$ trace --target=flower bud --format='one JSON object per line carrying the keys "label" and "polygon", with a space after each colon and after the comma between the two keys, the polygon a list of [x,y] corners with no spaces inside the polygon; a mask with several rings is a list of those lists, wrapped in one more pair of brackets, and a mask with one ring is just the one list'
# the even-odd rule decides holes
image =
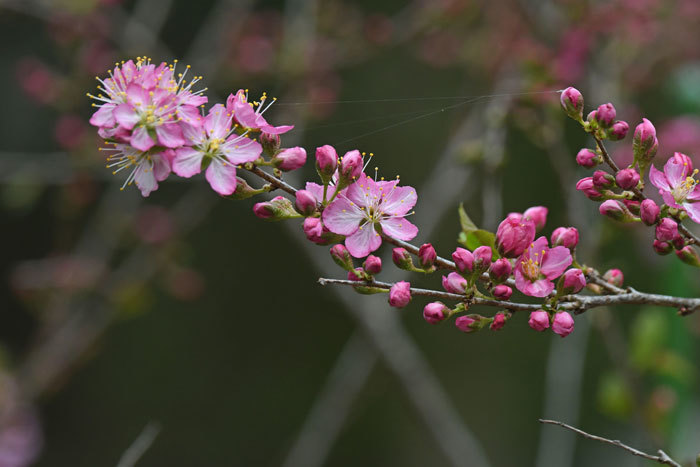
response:
{"label": "flower bud", "polygon": [[450,309],[443,304],[444,303],[437,301],[439,302],[432,302],[428,304],[424,307],[423,316],[426,321],[431,324],[437,324],[442,321],[449,315]]}
{"label": "flower bud", "polygon": [[463,332],[468,333],[477,330],[472,327],[478,321],[470,315],[464,315],[457,318],[456,317],[455,324],[456,327]]}
{"label": "flower bud", "polygon": [[315,196],[310,192],[306,190],[298,190],[295,195],[295,204],[297,209],[302,215],[306,216],[310,216],[316,212],[317,202]]}
{"label": "flower bud", "polygon": [[429,244],[423,244],[419,249],[418,255],[419,263],[423,269],[428,269],[432,267],[437,259],[437,255],[435,250],[432,245],[428,243]]}
{"label": "flower bud", "polygon": [[603,198],[602,194],[598,190],[594,185],[592,177],[587,177],[578,181],[576,185],[576,189],[583,192],[585,196],[592,200],[599,200]]}
{"label": "flower bud", "polygon": [[330,253],[332,258],[337,265],[344,269],[351,272],[354,268],[353,259],[346,247],[342,244],[336,244],[330,249]]}
{"label": "flower bud", "polygon": [[373,255],[369,255],[366,259],[363,264],[363,268],[365,272],[372,275],[379,274],[382,268],[382,260],[378,257]]}
{"label": "flower bud", "polygon": [[572,87],[568,87],[561,93],[560,100],[561,104],[568,116],[575,120],[580,121],[582,120],[584,101],[582,94],[576,89]]}
{"label": "flower bud", "polygon": [[616,121],[608,131],[608,136],[611,141],[616,141],[621,140],[625,138],[629,130],[629,126],[627,122],[623,121]]}
{"label": "flower bud", "polygon": [[634,160],[639,164],[640,170],[643,174],[658,150],[658,142],[655,128],[651,122],[645,118],[644,118],[642,123],[637,126],[634,133],[633,142],[633,146]]}
{"label": "flower bud", "polygon": [[689,265],[697,267],[700,267],[700,258],[696,250],[692,246],[688,245],[676,251],[676,254],[680,260]]}
{"label": "flower bud", "polygon": [[627,168],[619,171],[616,175],[615,178],[617,185],[624,190],[628,190],[636,187],[639,181],[640,177],[639,173],[635,169],[631,168]]}
{"label": "flower bud", "polygon": [[588,168],[592,168],[601,163],[602,161],[602,157],[598,155],[593,151],[589,149],[585,148],[579,151],[576,156],[576,160],[577,164],[583,167]]}
{"label": "flower bud", "polygon": [[474,259],[473,255],[470,251],[460,247],[458,247],[452,255],[453,260],[455,263],[457,270],[462,273],[468,273],[472,272]]}
{"label": "flower bud", "polygon": [[323,226],[321,220],[318,218],[309,217],[304,220],[303,225],[303,229],[306,236],[311,242],[317,243],[322,242]]}
{"label": "flower bud", "polygon": [[491,279],[494,283],[498,283],[505,282],[511,274],[512,270],[512,266],[509,260],[505,258],[500,258],[492,263],[489,269],[489,275]]}
{"label": "flower bud", "polygon": [[498,312],[494,317],[490,327],[491,330],[498,330],[502,329],[506,322],[508,318],[504,312]]}
{"label": "flower bud", "polygon": [[616,268],[608,270],[604,273],[603,278],[606,282],[617,287],[622,287],[624,280],[624,276],[621,270]]}
{"label": "flower bud", "polygon": [[488,270],[491,264],[493,254],[491,247],[487,246],[480,246],[474,250],[473,254],[474,258],[474,271],[479,273],[484,272]]}
{"label": "flower bud", "polygon": [[506,285],[502,284],[494,287],[493,291],[493,295],[497,300],[506,301],[510,299],[512,295],[513,291],[511,287]]}
{"label": "flower bud", "polygon": [[523,218],[531,220],[535,223],[536,232],[540,230],[545,226],[548,212],[547,208],[543,206],[537,206],[527,209],[523,214]]}
{"label": "flower bud", "polygon": [[401,281],[394,284],[391,288],[389,294],[389,302],[390,306],[394,307],[401,308],[405,307],[411,300],[410,283],[405,281]]}
{"label": "flower bud", "polygon": [[502,256],[508,258],[514,258],[519,257],[534,240],[535,236],[535,223],[526,219],[521,219],[516,216],[510,215],[499,224],[496,235],[496,243],[497,249]]}
{"label": "flower bud", "polygon": [[579,235],[577,229],[573,227],[560,227],[555,229],[551,236],[552,247],[563,246],[571,250],[575,248],[577,244],[579,239]]}
{"label": "flower bud", "polygon": [[676,222],[672,219],[668,218],[663,218],[659,223],[656,228],[655,235],[657,239],[663,242],[672,242],[677,235],[678,237],[678,226]]}
{"label": "flower bud", "polygon": [[446,276],[442,276],[442,285],[444,289],[448,292],[456,294],[464,294],[468,284],[466,279],[459,274],[455,272],[451,272]]}
{"label": "flower bud", "polygon": [[596,129],[594,128],[598,128],[597,114],[597,110],[595,110],[590,112],[587,116],[586,121],[591,124],[591,128]]}
{"label": "flower bud", "polygon": [[275,154],[280,148],[281,140],[279,134],[273,134],[262,132],[259,138],[260,143],[265,151],[270,154]]}
{"label": "flower bud", "polygon": [[658,240],[654,240],[653,244],[653,248],[656,253],[663,256],[669,254],[674,249],[672,245],[671,244],[667,242],[663,242]]}
{"label": "flower bud", "polygon": [[603,215],[619,222],[631,222],[635,220],[635,218],[626,206],[626,205],[618,200],[605,200],[599,207],[599,212]]}
{"label": "flower bud", "polygon": [[540,332],[548,328],[550,324],[550,318],[548,313],[542,310],[538,310],[531,313],[529,317],[528,325],[533,329]]}
{"label": "flower bud", "polygon": [[602,128],[606,128],[610,127],[613,123],[616,117],[616,111],[614,107],[611,103],[607,103],[599,106],[597,110],[597,119],[599,123]]}
{"label": "flower bud", "polygon": [[552,331],[561,336],[562,338],[567,336],[573,331],[574,327],[574,321],[572,316],[567,312],[559,312],[554,315],[552,326]]}
{"label": "flower bud", "polygon": [[586,285],[586,280],[583,272],[579,269],[572,268],[566,271],[561,277],[558,282],[558,292],[562,295],[574,294],[580,292]]}
{"label": "flower bud", "polygon": [[641,219],[645,224],[650,226],[655,224],[657,222],[660,209],[654,201],[650,199],[646,199],[640,203],[640,215]]}
{"label": "flower bud", "polygon": [[272,158],[272,163],[279,169],[283,171],[292,171],[300,168],[306,163],[306,152],[304,148],[300,147],[294,147],[292,148],[287,148],[280,152]]}
{"label": "flower bud", "polygon": [[275,221],[300,217],[294,208],[290,200],[282,196],[278,196],[267,202],[258,203],[254,205],[253,210],[256,216],[262,219],[273,221]]}
{"label": "flower bud", "polygon": [[596,170],[593,174],[592,178],[593,184],[596,188],[601,189],[610,188],[616,183],[615,178],[613,175],[601,170]]}
{"label": "flower bud", "polygon": [[336,151],[331,145],[325,145],[317,148],[315,154],[317,171],[322,180],[326,183],[331,179],[337,168],[337,164],[338,156]]}
{"label": "flower bud", "polygon": [[340,162],[339,173],[339,184],[341,188],[348,185],[358,178],[362,172],[363,166],[363,159],[361,153],[357,150],[353,150],[346,153],[342,158]]}
{"label": "flower bud", "polygon": [[413,270],[414,266],[412,260],[412,258],[409,252],[403,248],[394,248],[392,252],[392,259],[394,263],[399,269],[408,270]]}
{"label": "flower bud", "polygon": [[358,267],[359,268],[350,269],[347,276],[348,280],[357,281],[363,281],[368,280],[370,279],[362,268]]}

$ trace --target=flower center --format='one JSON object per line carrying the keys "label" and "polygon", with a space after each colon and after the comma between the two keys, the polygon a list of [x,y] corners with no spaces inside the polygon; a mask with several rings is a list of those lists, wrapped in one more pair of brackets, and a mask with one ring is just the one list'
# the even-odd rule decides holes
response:
{"label": "flower center", "polygon": [[699,171],[698,169],[694,169],[693,173],[675,187],[673,189],[671,193],[674,199],[678,203],[683,203],[688,195],[693,191],[698,182],[694,177]]}
{"label": "flower center", "polygon": [[526,262],[525,260],[521,261],[522,269],[526,277],[532,281],[539,279],[540,271],[540,266],[545,254],[545,250],[541,250],[541,255],[537,253],[534,253],[534,261],[531,257]]}

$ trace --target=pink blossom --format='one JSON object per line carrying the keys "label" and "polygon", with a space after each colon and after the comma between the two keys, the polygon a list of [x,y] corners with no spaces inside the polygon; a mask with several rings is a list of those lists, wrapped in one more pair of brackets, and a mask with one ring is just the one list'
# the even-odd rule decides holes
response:
{"label": "pink blossom", "polygon": [[504,258],[500,258],[492,263],[489,269],[489,276],[493,282],[498,283],[506,281],[510,275],[512,271],[512,267],[511,263],[508,259]]}
{"label": "pink blossom", "polygon": [[178,148],[173,164],[173,171],[180,176],[188,178],[200,172],[204,164],[206,168],[205,176],[212,188],[221,195],[230,195],[235,191],[237,182],[236,177],[236,165],[254,161],[260,156],[262,149],[260,144],[244,135],[236,135],[231,128],[231,114],[227,112],[223,105],[217,104],[211,108],[201,127],[185,126],[185,133],[189,146]]}
{"label": "pink blossom", "polygon": [[657,187],[665,203],[671,207],[679,209],[683,207],[691,219],[700,224],[700,187],[697,186],[698,182],[694,177],[698,172],[698,169],[694,170],[689,158],[681,153],[677,153],[666,162],[663,173],[655,168],[652,164],[649,175],[652,184]]}
{"label": "pink blossom", "polygon": [[451,272],[446,276],[442,276],[442,285],[444,289],[448,292],[456,294],[464,294],[467,286],[467,280],[459,274],[455,272]]}
{"label": "pink blossom", "polygon": [[524,294],[536,297],[545,297],[553,291],[554,287],[552,280],[560,276],[572,262],[572,258],[569,249],[563,246],[559,246],[549,249],[546,237],[541,237],[534,241],[516,262],[515,275],[516,287]]}
{"label": "pink blossom", "polygon": [[452,257],[455,263],[457,270],[462,273],[467,273],[472,272],[474,259],[472,252],[463,248],[459,247],[452,253]]}
{"label": "pink blossom", "polygon": [[579,151],[576,156],[576,160],[577,164],[583,167],[588,168],[592,168],[599,164],[603,159],[593,151],[589,149],[585,148]]}
{"label": "pink blossom", "polygon": [[535,206],[526,210],[523,214],[523,218],[528,219],[534,222],[537,231],[541,230],[545,226],[547,218],[548,210],[545,206]]}
{"label": "pink blossom", "polygon": [[333,260],[337,265],[346,270],[350,270],[354,269],[354,265],[351,256],[343,244],[337,244],[330,248],[330,254]]}
{"label": "pink blossom", "polygon": [[265,133],[274,134],[282,134],[287,132],[294,128],[292,125],[274,126],[270,125],[262,115],[275,102],[275,98],[265,107],[267,96],[264,92],[259,101],[253,102],[248,102],[248,91],[240,90],[235,94],[230,94],[226,103],[226,108],[234,117],[237,123],[243,127],[252,130],[259,130]]}
{"label": "pink blossom", "polygon": [[612,126],[609,131],[609,138],[614,141],[617,141],[625,138],[629,130],[629,124],[624,121],[616,121]]}
{"label": "pink blossom", "polygon": [[125,169],[132,169],[121,188],[122,190],[128,185],[135,183],[142,193],[142,196],[147,197],[150,193],[158,188],[158,182],[166,179],[171,171],[171,165],[172,151],[168,150],[163,152],[153,153],[140,151],[129,145],[114,143],[111,148],[103,148],[104,151],[112,152],[107,158],[107,168],[114,168],[113,175]]}
{"label": "pink blossom", "polygon": [[323,213],[323,221],[329,230],[337,234],[347,236],[345,244],[354,257],[363,257],[376,250],[381,245],[382,241],[378,228],[389,237],[405,241],[413,239],[417,234],[418,228],[404,218],[414,206],[417,200],[416,191],[411,187],[398,187],[398,180],[377,182],[362,174],[356,183],[349,186],[345,195],[341,195],[326,207]]}
{"label": "pink blossom", "polygon": [[550,318],[548,313],[542,310],[538,310],[531,313],[529,319],[528,324],[531,328],[539,332],[543,331],[550,327]]}
{"label": "pink blossom", "polygon": [[605,128],[610,127],[613,123],[616,117],[616,111],[614,107],[611,103],[607,103],[599,106],[597,110],[597,119],[601,126]]}
{"label": "pink blossom", "polygon": [[574,321],[571,315],[567,312],[559,312],[554,315],[552,326],[552,331],[561,336],[562,338],[567,336],[573,331],[574,327]]}
{"label": "pink blossom", "polygon": [[505,324],[507,319],[506,318],[505,313],[499,312],[494,316],[493,321],[490,326],[491,331],[492,330],[498,330],[502,329]]}
{"label": "pink blossom", "polygon": [[678,227],[677,223],[673,220],[669,218],[663,218],[656,227],[655,232],[656,239],[665,242],[672,242],[678,235]]}
{"label": "pink blossom", "polygon": [[424,307],[423,316],[426,321],[431,324],[437,324],[445,319],[450,310],[443,303],[438,301],[439,302],[432,302],[428,304]]}
{"label": "pink blossom", "polygon": [[660,209],[654,201],[650,199],[646,199],[640,203],[640,215],[641,219],[645,224],[650,226],[655,224],[657,222],[660,211]]}
{"label": "pink blossom", "polygon": [[369,274],[379,274],[382,269],[382,262],[380,258],[373,255],[369,255],[363,264],[363,269]]}
{"label": "pink blossom", "polygon": [[563,246],[571,250],[573,250],[576,246],[578,244],[579,238],[578,230],[573,227],[559,227],[552,232],[551,239],[552,246]]}
{"label": "pink blossom", "polygon": [[398,247],[392,250],[392,260],[398,268],[406,270],[410,270],[413,266],[412,259],[410,253],[406,249]]}
{"label": "pink blossom", "polygon": [[624,280],[624,276],[623,272],[619,269],[611,269],[605,272],[603,276],[603,279],[610,284],[614,285],[618,287],[622,287]]}
{"label": "pink blossom", "polygon": [[510,299],[512,295],[512,288],[506,285],[502,284],[494,287],[493,292],[494,297],[498,300],[506,301]]}
{"label": "pink blossom", "polygon": [[424,244],[419,248],[418,255],[419,262],[422,268],[427,269],[433,266],[437,258],[436,252],[433,246],[429,244]]}
{"label": "pink blossom", "polygon": [[283,171],[292,171],[303,167],[306,161],[306,152],[304,148],[296,146],[298,147],[288,148],[275,155],[272,160],[276,167]]}
{"label": "pink blossom", "polygon": [[530,243],[531,244],[535,237],[535,223],[527,219],[523,219],[521,214],[511,214],[499,224],[496,234],[496,245],[498,250],[501,255],[508,258],[512,258],[520,256]]}
{"label": "pink blossom", "polygon": [[405,281],[401,281],[394,284],[391,288],[389,294],[389,302],[390,306],[394,307],[401,308],[405,307],[411,300],[410,283]]}
{"label": "pink blossom", "polygon": [[467,315],[463,315],[458,317],[455,321],[455,326],[461,331],[467,333],[473,332],[479,329],[473,325],[478,322],[474,317]]}
{"label": "pink blossom", "polygon": [[562,106],[566,112],[571,118],[578,119],[582,117],[584,102],[582,94],[576,89],[572,87],[568,87],[561,93],[560,100]]}
{"label": "pink blossom", "polygon": [[306,190],[297,190],[295,194],[295,205],[298,211],[305,216],[311,215],[316,211],[317,205],[317,201],[314,195],[310,192]]}
{"label": "pink blossom", "polygon": [[666,255],[670,253],[673,249],[673,247],[670,243],[657,240],[654,240],[652,245],[655,252],[660,255]]}
{"label": "pink blossom", "polygon": [[559,281],[559,290],[558,292],[564,295],[579,293],[586,285],[586,279],[581,269],[573,268],[566,271],[561,277]]}
{"label": "pink blossom", "polygon": [[325,145],[320,147],[316,148],[315,156],[316,160],[316,166],[317,170],[322,177],[331,177],[336,171],[338,163],[338,156],[335,148],[329,145]]}
{"label": "pink blossom", "polygon": [[626,168],[628,169],[623,169],[618,172],[615,177],[618,186],[624,190],[628,190],[636,187],[639,181],[640,177],[639,173],[635,169],[631,168]]}

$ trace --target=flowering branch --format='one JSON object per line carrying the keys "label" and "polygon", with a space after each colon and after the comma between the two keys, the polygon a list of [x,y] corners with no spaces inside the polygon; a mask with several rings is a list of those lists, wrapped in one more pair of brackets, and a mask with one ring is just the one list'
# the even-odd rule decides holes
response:
{"label": "flowering branch", "polygon": [[[571,311],[575,314],[581,314],[593,308],[604,306],[628,304],[638,304],[655,305],[676,308],[684,315],[700,310],[700,298],[685,298],[656,294],[644,293],[631,289],[631,291],[613,295],[602,295],[596,296],[576,294],[566,295],[559,298],[558,309],[562,310]],[[542,304],[529,304],[487,299],[475,296],[471,297],[454,293],[430,289],[415,288],[410,287],[410,294],[416,296],[423,296],[441,299],[459,301],[469,305],[479,305],[496,307],[513,311],[533,311],[541,308]],[[319,278],[318,282],[322,285],[341,285],[371,289],[375,292],[388,292],[398,283],[390,283],[378,281],[373,279],[362,281],[325,278]]]}
{"label": "flowering branch", "polygon": [[588,439],[619,447],[632,454],[658,463],[678,467],[682,467],[681,465],[672,459],[662,450],[658,450],[658,456],[656,456],[640,451],[625,444],[618,440],[613,440],[590,434],[579,429],[559,421],[543,419],[539,419],[539,422],[545,424],[557,425],[572,431]]}

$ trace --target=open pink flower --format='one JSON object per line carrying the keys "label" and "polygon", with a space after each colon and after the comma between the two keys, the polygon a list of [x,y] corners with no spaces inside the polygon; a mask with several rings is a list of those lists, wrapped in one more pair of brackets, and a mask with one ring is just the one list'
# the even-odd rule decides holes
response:
{"label": "open pink flower", "polygon": [[700,223],[700,188],[697,181],[694,177],[699,171],[693,169],[692,163],[688,157],[680,153],[676,153],[666,162],[663,173],[651,165],[649,174],[651,183],[657,187],[666,204],[677,209],[683,208],[688,214],[691,219],[697,223]]}
{"label": "open pink flower", "polygon": [[363,173],[356,182],[349,186],[346,192],[327,206],[323,213],[323,223],[331,231],[337,234],[346,236],[345,245],[354,257],[363,257],[380,247],[382,242],[378,227],[385,234],[393,238],[406,241],[414,238],[418,231],[417,227],[404,218],[414,206],[417,200],[416,190],[411,187],[398,187],[398,180],[390,181],[374,181]]}
{"label": "open pink flower", "polygon": [[292,125],[274,126],[269,124],[263,116],[263,113],[275,102],[275,98],[265,107],[267,96],[264,92],[259,102],[249,102],[248,99],[247,91],[240,90],[235,94],[230,94],[227,100],[226,107],[229,112],[232,112],[237,123],[246,128],[253,130],[259,130],[265,133],[272,134],[282,134],[287,132],[294,128]]}
{"label": "open pink flower", "polygon": [[107,158],[107,168],[114,168],[113,175],[123,170],[132,168],[121,189],[123,190],[128,184],[135,183],[140,190],[143,196],[147,197],[150,193],[158,188],[158,182],[167,178],[171,171],[171,165],[170,161],[173,155],[171,149],[164,152],[154,153],[140,151],[129,145],[123,144],[114,144],[111,148],[101,149],[112,153]]}
{"label": "open pink flower", "polygon": [[543,236],[533,242],[516,262],[515,274],[516,288],[526,295],[537,297],[544,297],[550,294],[555,286],[552,280],[560,276],[572,262],[572,257],[568,248],[561,246],[549,248],[547,238]]}
{"label": "open pink flower", "polygon": [[184,135],[187,139],[189,146],[177,149],[173,164],[173,171],[180,176],[188,178],[198,173],[206,166],[205,176],[212,188],[221,195],[230,195],[235,191],[237,182],[236,177],[236,165],[254,161],[259,157],[262,151],[261,145],[243,135],[235,135],[231,128],[231,115],[220,103],[211,108],[200,128],[185,126]]}

